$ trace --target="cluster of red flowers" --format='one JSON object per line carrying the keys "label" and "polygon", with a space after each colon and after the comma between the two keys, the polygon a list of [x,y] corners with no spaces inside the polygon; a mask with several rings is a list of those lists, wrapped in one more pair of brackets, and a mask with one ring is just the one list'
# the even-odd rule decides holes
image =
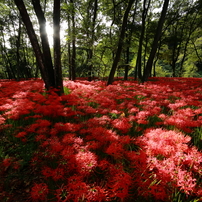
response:
{"label": "cluster of red flowers", "polygon": [[[144,156],[140,161],[133,161],[135,170],[134,174],[139,193],[146,196],[153,195],[157,199],[165,200],[169,198],[174,192],[176,188],[184,192],[188,195],[192,193],[196,194],[200,199],[201,195],[201,185],[197,183],[197,179],[201,177],[202,173],[201,167],[202,161],[202,157],[201,153],[197,151],[196,147],[189,147],[188,144],[191,138],[182,134],[171,130],[167,131],[159,128],[146,132],[144,136],[138,137],[135,142],[142,148],[139,155],[135,153],[137,159]],[[148,179],[145,181],[143,180]]]}
{"label": "cluster of red flowers", "polygon": [[[142,197],[146,200],[151,199],[165,201],[171,201],[176,190],[187,196],[195,197],[195,199],[202,200],[202,185],[200,179],[202,175],[202,154],[195,146],[191,145],[192,139],[189,135],[194,132],[196,128],[200,131],[202,124],[202,104],[201,79],[170,78],[164,79],[159,78],[154,81],[141,85],[131,81],[116,81],[113,85],[107,86],[101,81],[65,81],[64,85],[69,89],[70,94],[59,96],[53,91],[47,93],[43,89],[42,81],[23,81],[19,82],[9,81],[0,83],[0,131],[10,131],[15,138],[21,141],[23,145],[33,143],[37,144],[37,150],[33,152],[29,164],[29,168],[37,173],[39,181],[35,181],[30,189],[30,198],[34,201],[45,201],[53,198],[57,201],[131,201]],[[9,172],[8,168],[18,162],[23,162],[18,167],[23,166],[25,159],[18,159],[19,157],[10,157],[8,153],[2,160],[1,166]],[[8,130],[13,127],[16,130]]]}

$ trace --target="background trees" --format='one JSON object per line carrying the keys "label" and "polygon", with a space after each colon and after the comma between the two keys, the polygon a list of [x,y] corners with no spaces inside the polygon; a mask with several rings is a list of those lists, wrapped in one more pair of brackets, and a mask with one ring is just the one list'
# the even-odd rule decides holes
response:
{"label": "background trees", "polygon": [[[83,1],[65,0],[58,4],[58,1],[44,0],[32,0],[31,5],[27,0],[4,1],[2,0],[0,4],[0,10],[2,14],[0,18],[0,78],[18,79],[25,78],[42,77],[46,84],[47,88],[54,87],[62,89],[62,77],[68,77],[74,81],[77,77],[88,77],[89,81],[94,77],[103,78],[109,76],[108,84],[113,82],[114,77],[123,75],[126,80],[129,76],[143,80],[147,80],[149,76],[173,76],[200,77],[202,73],[201,10],[201,4],[200,0],[187,0],[183,1],[165,0],[168,4],[167,12],[163,12],[165,19],[162,25],[162,32],[157,30],[163,8],[164,0],[155,1],[153,0],[130,0],[126,1],[118,0],[89,0]],[[54,44],[49,43],[48,35],[45,28],[45,23],[52,24],[54,31]],[[27,18],[23,18],[22,7],[23,3],[27,13]],[[24,22],[28,20],[28,16],[30,20],[29,25]],[[62,35],[59,35],[61,29],[63,30]],[[128,16],[126,20],[126,12]],[[157,33],[156,42],[155,37]]]}

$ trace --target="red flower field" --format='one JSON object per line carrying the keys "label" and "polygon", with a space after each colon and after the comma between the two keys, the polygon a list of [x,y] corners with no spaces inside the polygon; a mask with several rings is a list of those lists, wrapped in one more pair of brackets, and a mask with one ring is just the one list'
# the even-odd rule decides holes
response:
{"label": "red flower field", "polygon": [[155,78],[142,86],[134,81],[115,81],[113,85],[106,86],[105,81],[95,81],[89,82],[84,80],[70,81],[64,81],[65,95],[59,96],[53,91],[45,92],[42,80],[15,81],[0,80],[0,166],[0,201],[43,201],[66,202],[103,202],[107,201],[120,202],[148,202],[152,201],[179,202],[193,202],[202,201],[202,79],[196,78]]}

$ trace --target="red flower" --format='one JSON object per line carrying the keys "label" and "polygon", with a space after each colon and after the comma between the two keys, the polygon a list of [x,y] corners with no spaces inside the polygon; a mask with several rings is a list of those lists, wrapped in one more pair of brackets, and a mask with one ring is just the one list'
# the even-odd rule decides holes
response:
{"label": "red flower", "polygon": [[6,119],[4,117],[0,115],[0,126],[2,123],[3,125]]}
{"label": "red flower", "polygon": [[16,171],[17,170],[20,168],[20,163],[17,161],[13,163],[13,167]]}
{"label": "red flower", "polygon": [[46,178],[54,176],[53,175],[53,169],[52,169],[49,167],[44,167],[41,172],[42,172],[42,173]]}
{"label": "red flower", "polygon": [[76,202],[78,202],[80,198],[85,199],[86,196],[88,192],[88,185],[84,182],[83,181],[81,176],[75,176],[77,175],[70,177],[68,180],[68,191],[71,198],[72,199]]}
{"label": "red flower", "polygon": [[21,132],[17,134],[16,137],[19,138],[23,138],[28,134],[25,132]]}
{"label": "red flower", "polygon": [[38,127],[43,127],[41,128],[46,127],[47,127],[51,125],[51,122],[47,120],[41,119],[39,119],[36,121],[38,125]]}
{"label": "red flower", "polygon": [[[176,133],[175,131],[170,131],[159,129],[147,131],[145,135],[137,138],[137,142],[142,148],[141,152],[145,153],[146,157],[142,163],[138,161],[134,161],[133,165],[135,169],[134,174],[138,174],[138,176],[136,175],[135,183],[137,184],[139,193],[145,196],[145,193],[148,192],[152,195],[157,199],[165,200],[163,198],[168,198],[172,195],[176,188],[181,191],[188,195],[197,194],[198,187],[200,187],[200,183],[198,186],[196,177],[201,175],[201,169],[202,157],[201,153],[197,151],[195,147],[190,148],[188,144],[191,138],[180,133]],[[141,156],[138,157],[141,159]]]}
{"label": "red flower", "polygon": [[62,186],[61,188],[57,189],[55,195],[58,201],[58,202],[62,201],[60,202],[67,202],[69,199],[69,195],[68,190],[66,186]]}
{"label": "red flower", "polygon": [[32,187],[31,192],[31,198],[34,200],[46,200],[47,195],[49,191],[48,188],[47,184],[43,183],[39,183],[41,184],[36,184]]}
{"label": "red flower", "polygon": [[64,169],[62,168],[57,168],[55,169],[54,169],[52,177],[54,181],[56,181],[63,178],[64,176]]}
{"label": "red flower", "polygon": [[119,118],[121,119],[116,119],[113,121],[112,122],[113,127],[118,129],[123,133],[127,133],[131,127],[131,125],[128,120],[127,118],[123,117]]}
{"label": "red flower", "polygon": [[107,201],[108,196],[107,198],[108,193],[105,189],[98,186],[96,186],[88,190],[87,197],[86,197],[88,201],[92,201],[99,202]]}
{"label": "red flower", "polygon": [[7,158],[3,160],[3,166],[8,167],[10,166],[12,162],[11,163],[11,158]]}
{"label": "red flower", "polygon": [[129,196],[129,189],[132,184],[132,178],[129,174],[125,172],[120,169],[117,169],[117,172],[113,174],[111,180],[110,178],[109,186],[111,189],[111,194],[112,198],[113,196],[117,197],[121,199],[123,199]]}
{"label": "red flower", "polygon": [[118,159],[122,158],[124,154],[124,150],[122,144],[118,142],[112,142],[106,150],[106,153],[112,156],[116,159]]}
{"label": "red flower", "polygon": [[79,153],[75,155],[76,163],[78,167],[78,171],[83,174],[87,174],[91,172],[93,168],[97,166],[97,156],[93,153],[89,151],[85,152],[80,151]]}

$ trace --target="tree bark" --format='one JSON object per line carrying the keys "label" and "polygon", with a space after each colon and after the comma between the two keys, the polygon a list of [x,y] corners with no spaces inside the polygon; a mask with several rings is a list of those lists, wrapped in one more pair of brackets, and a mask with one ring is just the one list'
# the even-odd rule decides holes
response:
{"label": "tree bark", "polygon": [[34,51],[38,65],[39,65],[39,70],[40,68],[42,78],[44,81],[46,88],[47,89],[49,90],[51,86],[51,81],[50,83],[49,77],[47,73],[47,69],[46,69],[42,52],[39,45],[37,37],[33,28],[33,27],[32,23],[28,14],[25,6],[23,0],[14,0],[17,7],[20,13],[22,20],[25,25],[27,32],[28,35]]}
{"label": "tree bark", "polygon": [[154,58],[158,47],[158,43],[161,36],[162,30],[166,15],[169,3],[169,0],[164,0],[164,3],[163,8],[161,14],[161,16],[159,20],[158,25],[154,39],[152,46],[152,49],[150,53],[149,59],[148,59],[144,74],[143,78],[143,82],[148,80],[148,79],[151,74],[152,67]]}
{"label": "tree bark", "polygon": [[107,85],[109,85],[113,83],[114,77],[117,67],[118,63],[120,59],[121,54],[124,41],[125,34],[127,23],[129,13],[133,4],[135,0],[130,0],[126,9],[126,11],[125,11],[123,20],[121,29],[121,33],[119,39],[118,46],[114,60],[112,66],[109,77],[108,76],[108,80]]}
{"label": "tree bark", "polygon": [[128,41],[128,46],[126,52],[126,64],[128,65],[125,66],[124,75],[124,80],[128,80],[128,76],[129,66],[129,59],[130,51],[129,44],[130,44]]}
{"label": "tree bark", "polygon": [[64,93],[63,88],[62,72],[61,63],[61,53],[60,36],[60,0],[54,0],[53,20],[54,36],[53,34],[54,50],[54,60],[55,78],[56,87],[59,91],[59,95],[60,94]]}
{"label": "tree bark", "polygon": [[183,55],[180,65],[180,72],[179,70],[180,75],[178,76],[182,76],[183,72],[183,67],[185,60],[185,59],[187,55],[188,44],[190,43],[191,36],[194,31],[198,28],[198,26],[196,22],[197,16],[199,14],[195,13],[195,15],[193,19],[190,24],[188,32],[188,36],[187,36],[183,51]]}
{"label": "tree bark", "polygon": [[142,76],[142,49],[145,32],[145,29],[146,19],[148,11],[151,1],[152,0],[148,0],[150,1],[148,3],[146,7],[146,4],[147,0],[144,0],[143,6],[142,19],[142,24],[141,33],[139,41],[138,53],[137,58],[136,64],[137,76],[140,81],[142,81],[143,77]]}
{"label": "tree bark", "polygon": [[[130,61],[130,49],[132,37],[133,32],[133,28],[131,28],[128,30],[129,32],[126,36],[127,40],[126,44],[127,42],[126,57],[126,64],[129,64],[125,67],[124,80],[128,80],[129,65]],[[134,10],[133,17],[132,15],[133,19],[131,25],[133,25],[135,21],[135,18],[137,10],[137,6],[138,0],[136,0]]]}
{"label": "tree bark", "polygon": [[[68,58],[69,72],[69,80],[73,79],[72,78],[72,60],[71,45],[71,40],[69,39],[67,43],[68,43]],[[71,24],[70,15],[68,15],[68,34],[70,37],[72,32],[71,29]]]}
{"label": "tree bark", "polygon": [[72,51],[71,66],[71,80],[73,80],[73,82],[76,78],[76,34],[75,19],[75,15],[74,0],[70,0],[70,2],[72,5],[71,20],[72,18]]}
{"label": "tree bark", "polygon": [[53,88],[56,88],[55,78],[53,66],[51,54],[49,44],[48,38],[46,30],[46,21],[42,8],[40,4],[40,0],[32,0],[32,3],[38,20],[40,29],[40,35],[42,44],[42,48],[43,52],[44,60],[46,66],[47,72],[49,78],[50,84]]}
{"label": "tree bark", "polygon": [[[95,38],[95,28],[97,15],[98,5],[98,0],[95,0],[94,3],[93,9],[94,7],[93,16],[92,23],[91,38],[89,50],[88,55],[88,60],[90,61],[92,60],[93,56],[93,49]],[[90,63],[90,65],[88,67],[88,81],[92,81],[92,77],[94,76],[93,73],[93,65],[91,61]],[[89,17],[91,17],[90,15]]]}
{"label": "tree bark", "polygon": [[19,78],[24,76],[22,71],[21,73],[20,71],[20,64],[21,66],[20,62],[21,64],[20,50],[21,40],[20,42],[21,38],[21,19],[19,19],[19,23],[18,32],[16,43],[16,49],[17,63],[17,80],[19,80]]}

